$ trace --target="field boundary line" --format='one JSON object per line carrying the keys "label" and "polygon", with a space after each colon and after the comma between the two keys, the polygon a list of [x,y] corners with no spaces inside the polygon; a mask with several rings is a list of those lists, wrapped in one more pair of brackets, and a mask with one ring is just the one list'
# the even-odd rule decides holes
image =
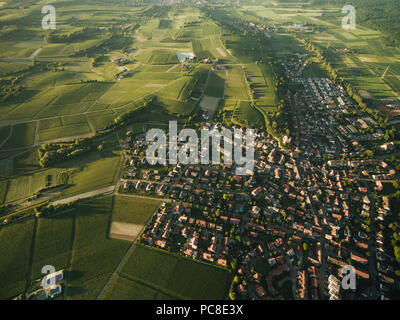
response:
{"label": "field boundary line", "polygon": [[[73,250],[75,246],[76,223],[77,219],[76,213],[75,212],[73,216],[73,221],[71,234],[70,241],[70,248],[67,261],[66,270],[70,271],[72,266]],[[68,284],[69,278],[69,272],[67,272],[64,288],[64,300],[66,300],[68,296],[67,293]]]}
{"label": "field boundary line", "polygon": [[31,281],[33,267],[33,263],[35,252],[35,247],[37,235],[38,223],[38,218],[34,216],[34,224],[32,234],[32,240],[31,244],[29,260],[28,271],[26,277],[25,297],[26,296],[27,296]]}
{"label": "field boundary line", "polygon": [[13,133],[13,131],[14,125],[11,125],[10,128],[10,132],[8,136],[9,137],[6,137],[4,141],[0,144],[0,150],[6,142],[10,139]]}
{"label": "field boundary line", "polygon": [[33,143],[34,143],[33,145],[34,147],[37,146],[37,142],[38,128],[39,125],[38,124],[39,120],[36,120],[35,123],[35,129]]}

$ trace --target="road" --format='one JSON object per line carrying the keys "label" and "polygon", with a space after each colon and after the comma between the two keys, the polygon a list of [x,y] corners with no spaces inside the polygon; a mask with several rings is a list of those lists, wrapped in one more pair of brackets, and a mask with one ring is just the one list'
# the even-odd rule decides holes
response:
{"label": "road", "polygon": [[50,202],[50,205],[65,204],[78,200],[83,199],[94,197],[101,195],[104,195],[109,193],[113,193],[115,189],[115,185],[113,185],[107,187],[80,194],[66,198],[63,199]]}

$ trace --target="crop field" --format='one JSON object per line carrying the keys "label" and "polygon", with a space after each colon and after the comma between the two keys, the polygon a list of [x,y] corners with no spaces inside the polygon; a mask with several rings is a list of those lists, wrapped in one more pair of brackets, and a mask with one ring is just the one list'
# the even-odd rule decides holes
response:
{"label": "crop field", "polygon": [[143,63],[154,65],[171,64],[175,64],[179,62],[178,60],[175,52],[164,50],[152,50],[144,52],[140,52],[136,57],[137,60]]}
{"label": "crop field", "polygon": [[1,180],[0,183],[0,202],[1,204],[5,202],[5,198],[7,193],[8,184],[8,180]]}
{"label": "crop field", "polygon": [[4,299],[11,298],[23,292],[26,288],[29,269],[29,263],[31,252],[31,246],[35,221],[31,219],[23,223],[18,223],[3,227],[0,228],[0,250],[1,254],[0,265],[0,299]]}
{"label": "crop field", "polygon": [[192,40],[192,45],[194,53],[198,58],[203,59],[214,59],[216,58],[220,59],[226,57],[228,54],[225,49],[219,37],[209,37],[198,39]]}
{"label": "crop field", "polygon": [[121,195],[117,195],[114,199],[114,204],[112,214],[112,219],[113,221],[144,225],[149,219],[160,202],[161,201],[155,200],[142,198],[138,198],[127,196]]}
{"label": "crop field", "polygon": [[114,112],[111,110],[107,110],[109,111],[100,112],[94,113],[96,112],[90,113],[87,115],[89,120],[90,126],[95,130],[99,130],[104,128],[107,127],[113,123],[115,116]]}
{"label": "crop field", "polygon": [[[122,158],[115,135],[103,140],[104,149],[100,152],[90,152],[80,157],[59,162],[55,168],[47,168],[38,170],[37,155],[37,151],[20,156],[11,161],[11,170],[8,174],[24,172],[25,174],[8,179],[7,189],[4,198],[6,203],[22,200],[30,197],[40,190],[46,187],[67,184],[67,188],[65,188],[57,196],[58,198],[69,197],[78,194],[106,187],[115,184],[119,174]],[[52,184],[48,185],[49,176]]]}
{"label": "crop field", "polygon": [[[122,241],[108,239],[107,236],[111,218],[113,201],[112,197],[105,197],[80,204],[72,209],[52,217],[42,217],[36,220],[31,218],[24,221],[0,228],[0,248],[3,256],[0,262],[0,299],[9,298],[24,292],[26,288],[29,274],[31,281],[42,277],[41,269],[45,265],[53,265],[57,270],[62,269],[68,270],[68,299],[94,299],[100,291],[106,280],[126,251],[129,243]],[[34,245],[31,251],[33,235],[34,239]],[[37,226],[34,233],[35,222]]]}
{"label": "crop field", "polygon": [[12,132],[11,129],[13,128],[10,126],[0,126],[0,144],[1,144],[5,143],[8,138]]}
{"label": "crop field", "polygon": [[31,122],[27,123],[17,124],[13,126],[13,130],[11,135],[8,140],[7,139],[0,149],[10,149],[30,146],[34,144],[35,126],[36,126],[35,122]]}
{"label": "crop field", "polygon": [[269,66],[264,64],[261,65],[249,64],[244,65],[244,70],[248,80],[251,89],[253,93],[253,98],[258,106],[261,108],[265,108],[272,107],[272,111],[274,111],[274,106],[276,105],[275,96],[275,82],[271,71]]}
{"label": "crop field", "polygon": [[210,73],[208,82],[207,86],[205,90],[205,94],[211,96],[218,98],[223,98],[224,96],[225,87],[226,75],[225,71],[221,70],[223,71],[215,71]]}
{"label": "crop field", "polygon": [[226,79],[227,79],[226,83],[225,98],[227,99],[250,100],[248,93],[247,85],[245,80],[243,71],[241,66],[228,66],[226,70]]}
{"label": "crop field", "polygon": [[68,171],[69,177],[68,181],[69,187],[63,190],[58,197],[69,197],[74,195],[106,187],[115,184],[119,174],[122,161],[121,152],[116,150],[117,142],[115,137],[111,137],[114,139],[109,138],[106,143],[111,144],[115,144],[113,148],[106,145],[101,152],[92,152],[77,158],[60,162],[59,167]]}
{"label": "crop field", "polygon": [[[296,8],[288,3],[276,5],[273,1],[266,1],[261,5],[257,4],[242,6],[242,12],[249,12],[273,25],[278,25],[287,27],[293,24],[311,24],[320,29],[318,33],[307,33],[297,32],[296,36],[310,41],[322,49],[333,66],[339,70],[338,74],[359,90],[366,90],[371,96],[375,103],[379,104],[381,99],[391,99],[400,97],[400,48],[384,46],[382,39],[383,37],[380,32],[372,30],[358,24],[355,30],[344,30],[340,27],[343,16],[339,7],[323,7],[313,6],[305,8]],[[301,53],[300,49],[290,48],[289,43],[285,45],[281,43],[279,52]],[[320,73],[315,68],[312,72]]]}
{"label": "crop field", "polygon": [[112,207],[112,197],[105,197],[83,204],[79,205],[75,211],[76,217],[74,243],[71,264],[71,272],[68,287],[68,299],[95,299],[108,278],[124,254],[129,244],[128,242],[113,240],[107,238],[108,230],[110,224]]}
{"label": "crop field", "polygon": [[262,125],[262,121],[261,120],[260,115],[250,104],[250,102],[245,101],[241,101],[236,104],[234,111],[232,115],[232,120],[233,122],[241,125],[247,127],[256,128]]}
{"label": "crop field", "polygon": [[[56,168],[45,169],[37,170],[37,159],[29,157],[28,159],[19,161],[13,164],[15,171],[25,170],[33,170],[30,173],[15,177],[9,179],[7,190],[5,197],[5,202],[12,202],[22,200],[30,197],[43,188],[47,187],[48,177],[51,176],[51,185],[56,185],[63,184],[68,182],[68,187],[62,190],[58,197],[69,197],[81,193],[109,186],[115,183],[120,171],[120,167],[122,160],[121,154],[118,148],[117,141],[115,135],[104,140],[104,149],[100,152],[92,152],[75,159],[68,160],[58,163]],[[35,152],[29,155],[34,155],[38,153]],[[66,181],[64,177],[68,177]]]}
{"label": "crop field", "polygon": [[37,279],[43,276],[41,272],[42,266],[49,265],[55,266],[56,270],[65,269],[68,265],[68,261],[72,246],[74,222],[74,213],[68,212],[52,217],[43,217],[38,219],[38,223],[34,248],[33,253],[32,269],[31,280]]}
{"label": "crop field", "polygon": [[38,127],[38,136],[37,138],[38,142],[42,142],[61,138],[66,137],[75,137],[88,134],[92,132],[84,115],[78,115],[76,116],[67,116],[51,119],[40,120]]}
{"label": "crop field", "polygon": [[27,198],[31,196],[41,189],[46,187],[46,175],[39,172],[31,175],[21,176],[14,178],[10,179],[9,182],[6,197],[6,202],[11,202]]}
{"label": "crop field", "polygon": [[[121,270],[118,277],[113,279],[103,298],[108,299],[124,299],[128,295],[133,294],[139,299],[145,299],[153,295],[157,292],[175,299],[223,299],[227,293],[228,285],[230,274],[227,270],[191,260],[183,257],[172,255],[166,252],[150,248],[140,245],[136,245],[130,256]],[[148,289],[142,292],[139,290],[143,285]],[[117,289],[121,287],[124,288],[121,292]]]}

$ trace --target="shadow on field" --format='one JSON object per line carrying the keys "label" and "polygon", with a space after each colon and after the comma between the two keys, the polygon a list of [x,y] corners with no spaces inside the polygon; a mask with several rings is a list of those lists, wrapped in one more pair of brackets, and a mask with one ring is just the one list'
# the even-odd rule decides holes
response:
{"label": "shadow on field", "polygon": [[67,273],[66,276],[69,282],[72,281],[73,281],[77,280],[83,276],[83,272],[74,270],[70,271],[65,272]]}
{"label": "shadow on field", "polygon": [[84,288],[76,286],[68,286],[67,293],[68,291],[68,297],[79,295],[84,293],[87,291]]}

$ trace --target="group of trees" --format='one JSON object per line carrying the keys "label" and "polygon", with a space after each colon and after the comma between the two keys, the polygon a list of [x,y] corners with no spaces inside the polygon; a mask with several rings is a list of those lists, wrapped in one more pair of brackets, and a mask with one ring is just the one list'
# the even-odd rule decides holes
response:
{"label": "group of trees", "polygon": [[34,208],[34,213],[36,217],[46,216],[54,214],[73,208],[79,201],[80,200],[75,200],[77,201],[70,202],[66,204],[46,205],[39,206]]}
{"label": "group of trees", "polygon": [[80,40],[84,40],[87,36],[89,32],[93,31],[90,27],[85,27],[80,30],[72,32],[65,34],[60,34],[58,35],[54,32],[49,33],[44,36],[45,41],[49,43],[68,43],[75,42]]}
{"label": "group of trees", "polygon": [[86,152],[95,150],[101,145],[95,145],[90,137],[85,139],[76,139],[74,143],[66,144],[55,144],[57,143],[44,144],[38,149],[39,157],[39,163],[41,167],[46,167],[50,165],[55,162],[79,155],[80,155]]}

